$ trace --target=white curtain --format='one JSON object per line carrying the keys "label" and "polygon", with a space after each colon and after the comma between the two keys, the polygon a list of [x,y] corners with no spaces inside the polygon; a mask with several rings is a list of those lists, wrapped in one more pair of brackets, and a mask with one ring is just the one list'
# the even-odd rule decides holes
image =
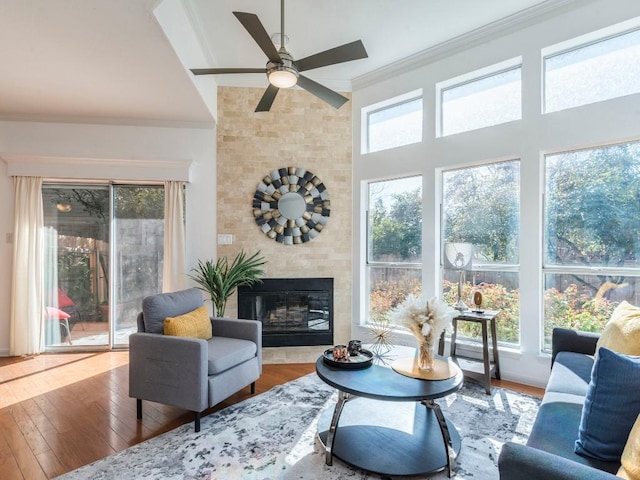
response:
{"label": "white curtain", "polygon": [[163,275],[163,292],[168,292],[177,291],[183,289],[185,284],[185,237],[183,211],[183,194],[184,182],[174,181],[164,181],[165,197],[165,213]]}
{"label": "white curtain", "polygon": [[44,351],[44,341],[42,333],[43,317],[43,286],[42,282],[43,250],[43,222],[42,177],[14,177],[14,225],[12,291],[11,300],[9,354],[15,356],[36,354]]}

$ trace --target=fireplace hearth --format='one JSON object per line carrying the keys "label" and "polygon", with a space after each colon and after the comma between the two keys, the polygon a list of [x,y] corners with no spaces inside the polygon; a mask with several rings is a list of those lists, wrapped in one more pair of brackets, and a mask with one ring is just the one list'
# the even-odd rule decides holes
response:
{"label": "fireplace hearth", "polygon": [[238,317],[262,321],[263,339],[263,347],[284,346],[333,345],[333,278],[270,278],[252,286],[242,286],[238,288]]}

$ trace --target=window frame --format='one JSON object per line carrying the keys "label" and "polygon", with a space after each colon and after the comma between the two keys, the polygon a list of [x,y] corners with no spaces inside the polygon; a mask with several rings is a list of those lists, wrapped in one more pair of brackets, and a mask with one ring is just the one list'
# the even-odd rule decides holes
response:
{"label": "window frame", "polygon": [[[440,138],[473,131],[483,128],[493,127],[514,121],[522,120],[522,112],[523,94],[522,81],[523,59],[522,55],[497,63],[436,83],[435,87],[436,99],[435,111],[436,117],[436,138]],[[452,133],[444,134],[444,105],[443,96],[444,92],[495,76],[510,71],[518,69],[521,71],[520,80],[520,116],[519,118],[484,126]]]}
{"label": "window frame", "polygon": [[[360,282],[366,286],[363,292],[364,308],[364,315],[361,315],[362,325],[365,326],[372,324],[371,311],[371,282],[369,273],[371,269],[381,268],[415,270],[422,272],[423,268],[423,261],[417,262],[404,262],[390,261],[370,260],[370,234],[372,231],[370,220],[370,201],[371,199],[370,188],[372,184],[384,182],[389,182],[412,178],[421,178],[421,197],[423,194],[423,185],[424,175],[422,173],[390,177],[378,179],[371,179],[364,182],[366,189],[366,206],[363,211],[365,228],[364,233],[364,266],[363,270],[364,282]],[[422,215],[424,218],[424,211]]]}
{"label": "window frame", "polygon": [[547,109],[547,84],[546,79],[547,75],[546,60],[555,57],[605,42],[624,35],[640,31],[640,16],[632,19],[590,32],[541,49],[541,97],[540,102],[541,114],[545,115],[568,110],[594,104],[608,101],[623,97],[632,94],[627,94],[577,105],[560,109],[549,111]]}
{"label": "window frame", "polygon": [[[439,200],[440,214],[439,255],[439,296],[444,297],[443,287],[445,270],[448,270],[445,261],[445,238],[446,222],[444,198],[445,173],[455,172],[507,163],[517,163],[519,173],[517,189],[519,200],[517,235],[518,241],[518,262],[499,263],[473,262],[473,269],[466,272],[467,282],[469,277],[473,279],[474,273],[500,273],[515,274],[518,278],[517,290],[520,291],[521,261],[520,237],[521,233],[522,162],[522,158],[511,158],[500,160],[490,160],[464,166],[458,166],[441,170],[439,174],[440,182],[440,196]],[[521,296],[519,296],[518,309],[520,314],[518,320],[519,324],[518,337],[519,341],[515,343],[498,339],[498,344],[503,347],[519,349],[522,344],[522,325]],[[480,344],[482,339],[467,336],[461,333],[460,337],[474,344]],[[468,305],[468,299],[463,299]]]}
{"label": "window frame", "polygon": [[[364,155],[397,148],[422,142],[424,139],[424,102],[423,89],[420,88],[362,108],[361,113],[361,154]],[[394,108],[417,100],[421,100],[421,118],[420,139],[414,142],[396,145],[378,150],[371,151],[370,146],[370,125],[369,121],[370,115]]]}
{"label": "window frame", "polygon": [[546,318],[546,275],[616,276],[627,276],[640,278],[640,265],[633,267],[607,266],[602,265],[590,266],[584,266],[572,264],[564,265],[548,263],[546,254],[547,242],[547,157],[573,153],[598,150],[621,145],[640,144],[640,139],[600,144],[591,146],[542,152],[542,174],[541,195],[542,199],[541,212],[541,246],[542,250],[540,258],[540,288],[541,316],[539,324],[540,340],[540,353],[551,354],[551,349],[546,347],[545,338]]}

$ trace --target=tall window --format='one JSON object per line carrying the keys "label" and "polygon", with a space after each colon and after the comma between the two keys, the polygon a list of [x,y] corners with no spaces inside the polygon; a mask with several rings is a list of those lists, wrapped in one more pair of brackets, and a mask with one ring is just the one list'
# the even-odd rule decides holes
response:
{"label": "tall window", "polygon": [[[479,289],[483,295],[483,308],[501,311],[497,323],[498,339],[503,342],[519,344],[519,257],[520,161],[509,161],[443,172],[443,237],[442,241],[443,261],[443,297],[451,306],[457,302],[458,292],[459,269],[463,269],[463,280],[462,299],[467,305],[472,304],[473,293]],[[471,262],[461,267],[447,261],[447,250],[472,250]],[[476,325],[466,322],[459,327],[464,335],[478,337],[480,332]]]}
{"label": "tall window", "polygon": [[439,135],[444,136],[490,126],[521,119],[522,115],[521,100],[521,67],[519,63],[506,68],[491,67],[488,74],[486,69],[440,83],[436,87],[439,94],[440,112],[440,128]]}
{"label": "tall window", "polygon": [[[640,30],[634,30],[550,54],[544,57],[544,112],[552,112],[632,94],[640,92]],[[556,49],[552,46],[549,50]]]}
{"label": "tall window", "polygon": [[45,236],[45,280],[46,304],[45,343],[47,347],[128,345],[128,335],[136,330],[136,319],[143,297],[161,291],[164,229],[164,190],[161,186],[45,185],[43,189]]}
{"label": "tall window", "polygon": [[363,109],[363,153],[369,153],[415,143],[422,141],[423,109],[422,90],[392,99]]}
{"label": "tall window", "polygon": [[418,176],[368,183],[368,197],[367,262],[366,267],[368,294],[368,320],[376,322],[386,321],[388,312],[402,302],[409,293],[421,293],[422,253],[422,177]]}
{"label": "tall window", "polygon": [[640,143],[631,143],[546,156],[544,219],[544,263],[543,267],[545,291],[544,318],[545,349],[550,349],[551,330],[556,326],[589,331],[601,331],[617,304],[624,300],[636,305],[640,303],[640,208]]}

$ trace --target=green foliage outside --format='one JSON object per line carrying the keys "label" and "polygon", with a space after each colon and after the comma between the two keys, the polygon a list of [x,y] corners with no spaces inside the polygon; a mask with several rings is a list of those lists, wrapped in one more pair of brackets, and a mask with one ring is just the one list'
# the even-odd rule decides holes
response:
{"label": "green foliage outside", "polygon": [[[595,332],[601,331],[618,303],[604,298],[592,298],[578,292],[578,288],[574,283],[563,292],[553,289],[545,290],[545,309],[552,320],[545,324],[545,346],[550,347],[551,331],[556,327],[560,327]],[[516,344],[519,343],[520,312],[519,307],[519,291],[515,289],[510,290],[502,285],[485,283],[474,287],[470,282],[465,282],[463,289],[463,299],[470,299],[474,291],[480,286],[483,296],[483,309],[500,311],[497,322],[498,341]],[[380,282],[371,293],[371,315],[374,320],[385,321],[387,312],[402,302],[408,293],[420,294],[420,282],[413,281],[406,283]],[[480,325],[472,322],[462,322],[459,326],[459,334],[473,338],[481,338]],[[457,283],[445,281],[443,287],[443,300],[453,305],[457,299]]]}
{"label": "green foliage outside", "polygon": [[476,259],[485,263],[506,263],[517,264],[519,260],[518,252],[519,216],[520,203],[519,196],[519,162],[505,162],[444,173],[445,179],[443,191],[444,223],[444,242],[465,242],[474,244]]}
{"label": "green foliage outside", "polygon": [[57,259],[58,277],[58,286],[73,300],[76,307],[85,310],[93,304],[94,298],[93,291],[86,286],[90,285],[92,272],[89,256],[87,253],[80,251],[60,251]]}
{"label": "green foliage outside", "polygon": [[415,190],[391,195],[392,203],[388,208],[379,197],[375,202],[375,207],[372,211],[370,219],[372,229],[371,236],[371,252],[370,259],[378,261],[417,261],[421,258],[422,238],[422,203],[421,188]]}
{"label": "green foliage outside", "polygon": [[[594,150],[556,155],[548,159],[548,170],[546,207],[547,229],[547,261],[553,264],[599,266],[624,266],[626,261],[637,265],[636,246],[640,244],[640,146],[636,144],[613,146]],[[594,293],[599,285],[593,285]]]}
{"label": "green foliage outside", "polygon": [[[58,256],[58,285],[73,300],[76,307],[81,310],[85,318],[95,317],[98,313],[97,302],[104,299],[104,291],[100,295],[96,290],[96,270],[90,267],[92,257],[95,257],[95,247],[90,246],[93,239],[102,241],[106,247],[109,241],[109,189],[105,187],[78,186],[73,188],[56,187],[43,189],[44,201],[53,204],[71,204],[70,213],[63,213],[50,220],[61,235],[76,238],[77,242],[70,242],[76,247],[59,247]],[[144,221],[152,219],[156,222],[164,219],[164,188],[160,186],[125,186],[114,186],[114,217],[120,220],[130,219]],[[122,267],[128,267],[128,278],[131,282],[124,291],[125,297],[138,295],[137,288],[141,285],[156,285],[158,258],[145,252],[127,256],[120,252]],[[103,253],[100,257],[104,277],[108,283],[106,259]]]}
{"label": "green foliage outside", "polygon": [[381,281],[376,283],[375,287],[370,293],[370,315],[371,319],[377,322],[383,322],[387,321],[387,313],[398,306],[410,293],[417,295],[421,294],[422,286],[420,280],[404,278],[399,281]]}
{"label": "green foliage outside", "polygon": [[572,284],[562,292],[552,288],[545,291],[545,310],[547,314],[547,322],[545,322],[544,331],[545,345],[550,348],[551,335],[553,328],[558,327],[594,332],[601,332],[618,303],[604,298],[595,298],[579,292],[577,284]]}
{"label": "green foliage outside", "polygon": [[[474,287],[470,282],[466,282],[463,287],[462,299],[470,306],[473,293],[480,287],[483,297],[482,309],[491,310],[496,310],[500,312],[496,320],[498,341],[519,344],[520,317],[519,300],[519,290],[506,288],[505,285],[484,283]],[[473,322],[460,322],[457,334],[474,338],[481,338],[481,324]],[[457,283],[445,280],[443,287],[443,300],[452,306],[457,300]]]}
{"label": "green foliage outside", "polygon": [[[129,186],[118,186],[114,188],[115,198],[115,217],[122,219],[164,219],[164,188],[145,186],[141,187]],[[79,206],[88,218],[101,221],[96,223],[108,224],[109,212],[109,192],[106,187],[96,188],[78,187],[80,188],[65,188],[47,189],[52,203],[69,203],[75,206]],[[107,241],[107,237],[98,239]]]}
{"label": "green foliage outside", "polygon": [[[566,268],[545,276],[544,309],[544,338],[548,348],[553,327],[562,327],[596,332],[601,330],[617,304],[624,299],[637,305],[636,278],[634,273],[625,274],[625,268],[637,268],[640,264],[637,249],[640,244],[640,144],[636,143],[547,156],[545,176],[545,265]],[[482,272],[481,265],[505,265],[505,273],[512,264],[516,270],[523,252],[519,251],[520,174],[518,162],[506,162],[445,172],[443,187],[443,242],[471,242],[475,249],[474,266]],[[373,260],[382,261],[410,261],[412,253],[420,251],[421,201],[412,191],[402,195],[392,195],[393,202],[385,208],[377,204],[376,215],[370,217],[371,222]],[[483,282],[484,308],[499,310],[498,334],[500,341],[518,343],[520,319],[518,281],[505,279],[504,284]],[[370,302],[372,318],[381,319],[409,293],[419,291],[419,284],[388,281],[373,283]],[[457,298],[457,284],[444,280],[442,297],[452,305]],[[615,274],[591,270],[584,273],[569,271],[573,267],[603,267],[619,269]],[[464,285],[463,299],[469,303],[474,286],[469,281]],[[479,336],[479,327],[467,322],[463,334]]]}
{"label": "green foliage outside", "polygon": [[115,214],[116,218],[125,219],[164,219],[164,199],[165,193],[163,187],[148,187],[119,187],[115,189],[116,198],[115,205]]}
{"label": "green foliage outside", "polygon": [[[483,302],[483,308],[501,311],[497,323],[498,339],[503,342],[518,343],[519,339],[519,290],[509,290],[502,285],[490,284],[482,284]],[[388,312],[393,309],[404,300],[409,293],[420,294],[422,286],[418,280],[406,280],[402,282],[378,282],[370,295],[370,314],[372,319],[378,321],[386,321]],[[457,283],[444,280],[442,299],[452,306],[457,300]],[[466,336],[477,338],[481,337],[480,325],[469,322],[459,324],[459,334]],[[472,298],[472,293],[478,287],[466,282],[463,289],[463,298]]]}

